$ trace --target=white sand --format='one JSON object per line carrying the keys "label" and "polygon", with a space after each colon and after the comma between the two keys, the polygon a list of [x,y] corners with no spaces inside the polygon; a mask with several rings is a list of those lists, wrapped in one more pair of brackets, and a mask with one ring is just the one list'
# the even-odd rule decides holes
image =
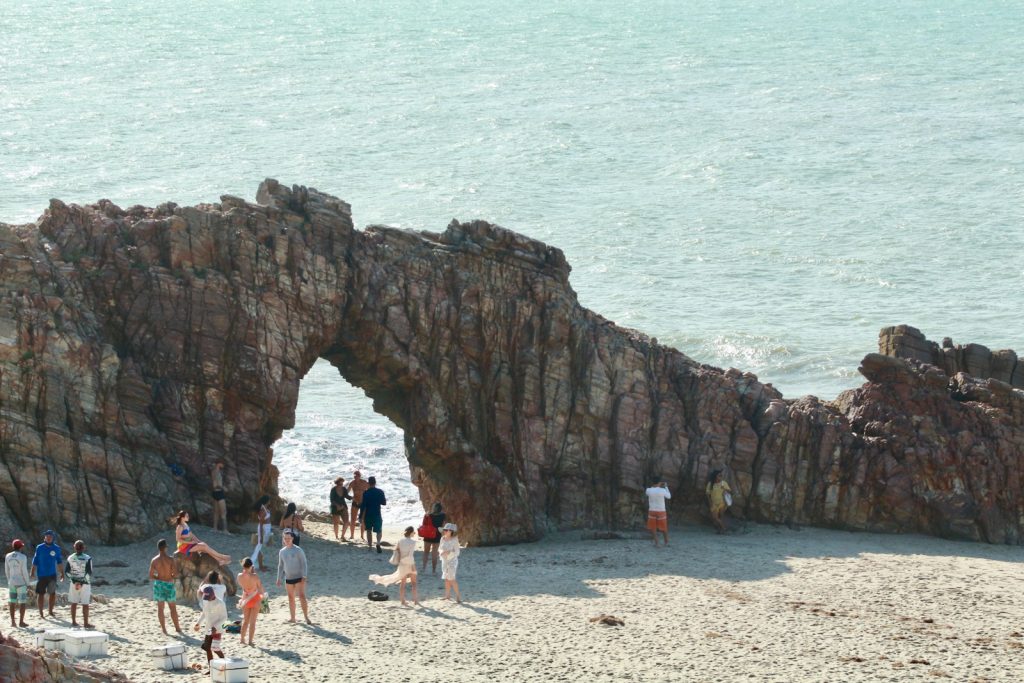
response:
{"label": "white sand", "polygon": [[[272,613],[259,618],[255,647],[241,646],[234,635],[225,640],[226,655],[248,658],[252,681],[672,681],[981,681],[1024,681],[1024,548],[953,542],[917,536],[893,536],[751,525],[743,532],[721,538],[702,527],[673,528],[671,548],[655,549],[639,535],[623,540],[580,540],[581,533],[556,534],[539,543],[499,548],[468,548],[460,557],[460,583],[466,604],[443,603],[441,578],[421,575],[421,608],[402,608],[397,601],[397,587],[388,588],[391,602],[368,602],[369,573],[389,573],[388,555],[327,539],[330,527],[308,523],[303,545],[311,564],[311,615],[316,626],[287,624],[287,601],[271,573],[262,575],[272,591]],[[144,582],[155,539],[125,547],[91,547],[99,575],[113,584],[95,589],[113,598],[109,606],[93,605],[93,622],[111,635],[110,657],[95,662],[126,673],[132,681],[209,681],[207,674],[153,670],[148,648],[169,640],[160,633],[148,584],[116,586],[127,577]],[[238,559],[247,554],[249,534],[228,536],[197,527],[197,534]],[[625,619],[622,628],[593,624],[588,618],[604,613]],[[205,662],[198,638],[189,637],[191,662]],[[129,569],[101,566],[114,558],[130,562]],[[186,629],[198,613],[179,607]],[[388,529],[384,540],[397,541],[398,529]],[[38,613],[31,611],[28,623],[39,628]]]}

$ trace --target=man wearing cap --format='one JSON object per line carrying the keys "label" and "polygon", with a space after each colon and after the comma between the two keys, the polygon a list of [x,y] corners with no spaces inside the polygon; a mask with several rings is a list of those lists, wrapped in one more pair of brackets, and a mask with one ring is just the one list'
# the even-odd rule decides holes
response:
{"label": "man wearing cap", "polygon": [[382,490],[376,487],[376,478],[372,476],[367,479],[368,489],[363,493],[362,502],[362,513],[366,534],[367,544],[372,546],[372,534],[376,532],[376,551],[381,554],[382,518],[381,507],[387,505],[386,498]]}
{"label": "man wearing cap", "polygon": [[49,616],[55,617],[54,610],[56,599],[56,586],[59,572],[60,581],[64,581],[64,571],[61,548],[54,543],[55,534],[53,530],[46,530],[44,534],[44,542],[37,545],[32,562],[31,576],[38,579],[35,589],[40,616],[45,619],[44,610],[44,595],[49,593]]}
{"label": "man wearing cap", "polygon": [[[27,557],[21,552],[24,545],[23,541],[15,538],[12,543],[12,551],[5,556],[5,573],[9,588],[9,608],[12,627],[26,627],[27,625],[24,619],[28,598],[28,588],[30,581]],[[20,623],[15,623],[15,613],[20,609]]]}
{"label": "man wearing cap", "polygon": [[69,556],[65,564],[64,571],[71,584],[69,588],[68,601],[70,605],[72,626],[77,626],[77,605],[82,605],[84,628],[89,629],[93,628],[89,622],[89,607],[91,599],[92,557],[85,553],[85,543],[81,540],[77,540],[74,545],[75,553]]}
{"label": "man wearing cap", "polygon": [[362,479],[360,471],[356,470],[353,474],[353,478],[349,485],[349,490],[352,500],[350,521],[351,527],[349,539],[353,539],[357,522],[360,524],[360,537],[362,541],[363,535],[362,522],[363,516],[361,508],[363,494],[368,489],[368,484],[366,480]]}

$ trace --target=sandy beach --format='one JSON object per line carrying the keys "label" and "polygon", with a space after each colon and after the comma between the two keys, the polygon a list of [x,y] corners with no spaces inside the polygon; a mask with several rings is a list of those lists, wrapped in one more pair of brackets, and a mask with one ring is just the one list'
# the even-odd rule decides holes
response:
{"label": "sandy beach", "polygon": [[[727,536],[716,536],[706,527],[673,527],[671,547],[655,549],[640,533],[609,540],[583,540],[584,532],[554,534],[536,544],[465,549],[459,563],[464,605],[442,602],[443,584],[439,577],[421,574],[421,608],[401,607],[393,586],[387,603],[368,602],[369,573],[389,573],[388,554],[333,540],[329,526],[309,522],[303,544],[312,567],[310,583],[312,626],[288,623],[287,601],[270,571],[262,576],[272,592],[271,614],[259,617],[255,647],[241,646],[234,635],[225,640],[225,654],[249,659],[252,681],[580,681],[936,681],[1018,681],[1024,678],[1024,548],[954,542],[918,536],[896,536],[752,525]],[[148,648],[169,641],[159,630],[146,572],[157,538],[123,547],[91,547],[98,577],[111,583],[95,590],[111,598],[109,605],[93,605],[93,622],[111,636],[109,657],[93,663],[122,672],[135,682],[209,680],[206,673],[157,671],[151,665]],[[224,535],[196,526],[199,536],[240,559],[248,548],[249,534]],[[187,637],[191,662],[205,661],[197,637]],[[621,618],[625,626],[607,626],[590,621],[603,613]],[[179,606],[183,628],[189,629],[198,612]],[[388,527],[384,539],[395,542],[401,531]],[[127,568],[105,566],[114,559],[129,563]],[[29,612],[30,626],[41,626],[37,613]],[[230,615],[239,617],[234,598],[229,600]],[[58,616],[67,621],[67,608],[58,608]]]}

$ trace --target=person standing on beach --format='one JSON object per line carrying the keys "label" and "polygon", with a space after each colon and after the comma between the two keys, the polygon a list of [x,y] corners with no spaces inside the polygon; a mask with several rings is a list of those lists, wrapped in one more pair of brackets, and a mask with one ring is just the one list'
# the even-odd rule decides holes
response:
{"label": "person standing on beach", "polygon": [[729,498],[731,498],[731,489],[728,483],[724,480],[722,470],[714,470],[709,476],[705,491],[708,499],[712,522],[716,529],[716,534],[723,534],[727,532],[728,528],[723,517],[724,513],[729,506]]}
{"label": "person standing on beach", "polygon": [[[330,503],[330,513],[332,517],[334,533],[336,540],[344,540],[346,530],[349,524],[348,509],[346,500],[352,498],[344,484],[345,481],[343,477],[338,477],[335,481],[329,495]],[[341,534],[339,539],[339,525],[341,529]]]}
{"label": "person standing on beach", "polygon": [[286,530],[283,534],[284,546],[279,553],[279,559],[277,579],[277,586],[281,586],[282,577],[284,579],[289,602],[290,618],[290,623],[296,623],[296,609],[295,602],[298,597],[305,620],[307,624],[313,624],[309,618],[306,591],[306,587],[308,583],[308,564],[303,550],[298,546],[294,544],[291,530]]}
{"label": "person standing on beach", "polygon": [[376,487],[376,478],[372,476],[367,479],[368,489],[363,493],[362,502],[362,509],[363,521],[366,531],[366,537],[368,546],[372,545],[371,535],[376,532],[376,549],[378,553],[382,552],[381,546],[382,528],[382,507],[387,505],[386,498],[383,491]]}
{"label": "person standing on beach", "polygon": [[430,513],[424,516],[424,527],[428,521],[428,517],[435,532],[434,537],[423,536],[424,548],[422,562],[422,570],[425,571],[428,558],[430,558],[432,567],[432,573],[436,575],[438,556],[438,548],[441,541],[441,529],[445,525],[446,517],[441,502],[435,502]]}
{"label": "person standing on beach", "polygon": [[38,579],[35,589],[40,617],[46,619],[43,611],[45,594],[49,593],[49,616],[55,617],[54,610],[56,599],[56,589],[59,575],[59,581],[64,581],[64,572],[61,548],[54,543],[55,534],[53,530],[46,530],[44,534],[44,542],[37,546],[32,562],[31,577]]}
{"label": "person standing on beach", "polygon": [[[25,615],[28,599],[28,588],[30,581],[27,558],[21,551],[25,544],[19,539],[14,539],[11,545],[12,551],[5,556],[5,573],[8,585],[10,618],[12,627],[27,627],[25,620]],[[19,623],[14,622],[16,611],[20,611]]]}
{"label": "person standing on beach", "polygon": [[68,601],[70,605],[72,625],[77,627],[77,606],[82,605],[84,626],[87,630],[93,627],[89,622],[89,608],[91,600],[92,557],[85,553],[85,543],[81,540],[77,540],[74,545],[75,552],[68,557],[65,564],[64,571],[70,582],[68,597]]}
{"label": "person standing on beach", "polygon": [[439,545],[442,564],[442,577],[445,583],[445,600],[450,600],[450,591],[453,590],[458,603],[462,602],[457,580],[458,558],[460,554],[460,546],[457,537],[458,526],[453,523],[445,523],[442,529],[443,537]]}
{"label": "person standing on beach", "polygon": [[290,531],[294,545],[300,545],[300,532],[304,532],[304,528],[301,516],[297,511],[296,503],[292,502],[287,505],[286,510],[280,522],[280,526],[283,534]]}
{"label": "person standing on beach", "polygon": [[[417,574],[414,554],[417,545],[414,537],[415,529],[411,525],[405,529],[404,536],[396,545],[390,563],[397,565],[395,573],[384,576],[372,574],[368,577],[370,581],[386,586],[398,583],[400,600],[403,606],[407,606],[405,595],[406,582],[411,582],[414,604],[418,606]],[[368,480],[373,483],[373,476]]]}
{"label": "person standing on beach", "polygon": [[240,644],[246,644],[246,636],[248,632],[249,646],[254,645],[253,638],[257,619],[264,595],[264,590],[260,578],[257,574],[251,558],[245,558],[242,563],[243,569],[237,578],[238,584],[244,593],[239,599],[239,606],[243,613],[243,619],[240,630]]}
{"label": "person standing on beach", "polygon": [[213,503],[213,528],[216,532],[219,528],[219,522],[223,522],[223,531],[228,534],[226,500],[226,492],[224,486],[224,480],[223,476],[224,462],[219,459],[214,465],[211,472],[212,491]]}
{"label": "person standing on beach", "polygon": [[[219,575],[215,572],[211,572],[215,577],[213,583],[205,583],[197,591],[202,611],[200,618],[193,627],[196,632],[204,628],[204,640],[201,646],[206,655],[208,667],[215,653],[219,658],[224,658],[222,646],[223,625],[227,618],[227,609],[223,598],[225,587],[219,584]],[[217,587],[223,589],[218,592]]]}
{"label": "person standing on beach", "polygon": [[369,486],[366,480],[362,479],[360,470],[356,470],[353,474],[353,479],[349,485],[349,491],[352,499],[350,522],[350,533],[349,540],[353,540],[357,523],[359,524],[360,532],[360,540],[363,540],[363,529],[362,524],[363,516],[361,507],[363,495]]}
{"label": "person standing on beach", "polygon": [[264,561],[263,547],[268,544],[272,534],[272,530],[271,513],[267,505],[270,501],[270,496],[263,494],[256,502],[254,506],[257,517],[257,524],[256,541],[251,558],[254,562],[258,560],[260,571],[268,571],[269,568],[265,566]]}
{"label": "person standing on beach", "polygon": [[667,522],[667,513],[665,501],[672,498],[666,482],[660,481],[645,490],[649,503],[649,511],[647,523],[647,528],[651,531],[654,547],[658,547],[658,540],[657,535],[659,531],[663,534],[665,547],[669,545],[669,540]]}
{"label": "person standing on beach", "polygon": [[167,634],[164,610],[165,603],[168,605],[172,621],[176,632],[184,635],[179,623],[178,615],[176,609],[176,591],[174,582],[177,577],[177,571],[175,562],[167,553],[167,541],[161,538],[157,543],[158,553],[151,561],[149,568],[149,575],[153,580],[153,598],[157,603],[158,619],[162,631]]}

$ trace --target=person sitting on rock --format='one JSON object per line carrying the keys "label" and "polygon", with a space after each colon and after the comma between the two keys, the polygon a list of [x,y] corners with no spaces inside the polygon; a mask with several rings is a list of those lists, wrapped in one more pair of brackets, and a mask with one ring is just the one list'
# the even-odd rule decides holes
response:
{"label": "person sitting on rock", "polygon": [[177,548],[176,553],[188,557],[191,552],[204,553],[208,554],[212,557],[221,565],[228,565],[231,560],[230,556],[219,553],[203,542],[198,539],[188,526],[189,514],[180,510],[176,517],[176,529],[175,533]]}
{"label": "person sitting on rock", "polygon": [[715,470],[710,473],[706,489],[706,494],[708,498],[712,522],[716,529],[716,533],[721,534],[726,533],[728,529],[723,515],[728,506],[727,496],[731,497],[729,493],[731,489],[723,477],[722,470]]}

